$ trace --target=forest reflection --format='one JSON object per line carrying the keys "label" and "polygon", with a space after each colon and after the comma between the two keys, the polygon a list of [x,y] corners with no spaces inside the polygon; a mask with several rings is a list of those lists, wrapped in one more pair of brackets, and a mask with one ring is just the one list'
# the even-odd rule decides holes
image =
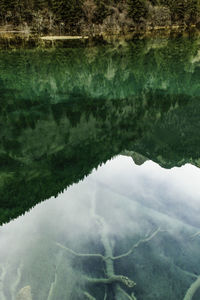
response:
{"label": "forest reflection", "polygon": [[0,51],[0,123],[1,127],[0,136],[0,224],[6,222],[22,214],[38,203],[58,194],[68,186],[82,179],[103,163],[121,153],[132,156],[139,161],[151,160],[166,168],[170,168],[188,163],[199,166],[200,125],[199,121],[200,107],[199,94],[200,88],[199,77],[200,73],[199,62],[199,37],[192,36],[188,38],[179,36],[174,38],[138,39],[113,45],[104,44],[92,47],[19,49]]}

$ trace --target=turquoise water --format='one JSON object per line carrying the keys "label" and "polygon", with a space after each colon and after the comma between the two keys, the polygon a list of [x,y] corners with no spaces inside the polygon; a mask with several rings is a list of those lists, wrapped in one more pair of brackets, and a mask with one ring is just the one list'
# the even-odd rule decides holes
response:
{"label": "turquoise water", "polygon": [[0,50],[0,221],[2,225],[0,229],[0,300],[77,300],[81,299],[140,300],[199,300],[200,272],[199,240],[200,224],[199,218],[200,206],[199,172],[200,160],[200,107],[199,103],[200,41],[198,37],[141,39],[113,44],[104,44],[88,47],[59,47],[5,50]]}

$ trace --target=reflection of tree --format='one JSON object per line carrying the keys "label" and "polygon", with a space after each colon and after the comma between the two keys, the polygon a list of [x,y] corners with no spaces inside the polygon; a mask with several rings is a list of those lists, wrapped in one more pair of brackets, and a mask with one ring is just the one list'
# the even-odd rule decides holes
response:
{"label": "reflection of tree", "polygon": [[[109,236],[109,232],[107,224],[104,218],[97,214],[96,211],[95,199],[93,199],[91,204],[91,215],[93,219],[94,219],[98,226],[100,238],[104,249],[104,255],[99,253],[93,254],[87,254],[79,253],[59,243],[56,243],[59,247],[74,255],[78,257],[86,257],[91,258],[93,257],[101,259],[104,263],[105,267],[105,274],[106,274],[105,278],[93,278],[86,276],[84,277],[88,283],[99,284],[103,284],[107,286],[111,284],[113,285],[115,299],[125,299],[136,300],[136,298],[133,291],[130,296],[124,288],[132,288],[137,284],[133,280],[123,275],[118,275],[115,273],[114,262],[122,258],[127,257],[137,248],[143,243],[147,242],[154,238],[159,232],[160,230],[159,228],[152,233],[143,239],[141,239],[136,243],[126,252],[120,255],[116,256],[113,255],[113,248],[110,241]],[[89,300],[96,299],[87,292],[84,292],[84,294]],[[107,288],[105,290],[104,300],[108,299],[107,298]]]}

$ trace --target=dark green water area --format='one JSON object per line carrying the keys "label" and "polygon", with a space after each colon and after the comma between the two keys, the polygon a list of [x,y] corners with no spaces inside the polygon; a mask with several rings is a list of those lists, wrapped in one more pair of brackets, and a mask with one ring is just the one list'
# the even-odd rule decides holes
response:
{"label": "dark green water area", "polygon": [[128,41],[122,40],[114,43],[82,44],[56,44],[23,48],[2,46],[0,52],[0,263],[0,300],[199,300],[200,296],[200,109],[200,38],[196,36],[135,39]]}

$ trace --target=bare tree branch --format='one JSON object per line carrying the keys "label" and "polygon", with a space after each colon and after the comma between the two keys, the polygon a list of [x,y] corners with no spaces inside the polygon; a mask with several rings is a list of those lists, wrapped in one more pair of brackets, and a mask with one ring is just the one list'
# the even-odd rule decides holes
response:
{"label": "bare tree branch", "polygon": [[15,300],[16,298],[17,290],[17,286],[18,288],[21,279],[21,275],[22,263],[20,263],[17,269],[17,272],[14,283],[13,284],[10,289],[11,290],[12,300]]}
{"label": "bare tree branch", "polygon": [[[137,300],[133,292],[130,296],[125,290],[124,290],[119,286],[122,284],[127,287],[132,288],[137,284],[134,281],[125,276],[121,275],[116,275],[114,268],[114,261],[129,255],[137,248],[142,244],[147,242],[154,238],[159,232],[164,231],[159,228],[145,238],[141,239],[130,248],[129,251],[118,256],[113,256],[113,246],[109,238],[109,229],[108,225],[105,220],[102,216],[97,214],[96,209],[96,202],[94,197],[91,202],[91,215],[95,221],[98,225],[100,238],[103,246],[105,255],[100,254],[98,253],[94,254],[82,253],[77,252],[59,243],[55,244],[69,253],[78,257],[86,257],[91,258],[89,257],[99,258],[103,260],[105,264],[105,278],[93,278],[86,276],[85,278],[89,283],[96,284],[103,284],[108,285],[114,283],[115,294],[122,293],[127,299],[132,300]],[[97,300],[87,292],[84,292],[84,294],[88,299],[93,300]],[[107,290],[105,290],[104,299],[105,300],[107,299]]]}
{"label": "bare tree branch", "polygon": [[197,232],[190,237],[192,238],[196,238],[194,237],[200,236],[200,231],[198,232]]}
{"label": "bare tree branch", "polygon": [[134,295],[134,293],[133,293],[130,295],[124,290],[119,286],[118,285],[118,290],[128,298],[126,299],[133,300],[137,300],[137,299]]}
{"label": "bare tree branch", "polygon": [[57,270],[55,273],[54,280],[51,284],[48,296],[47,300],[52,300],[53,299],[52,294],[53,296],[53,292],[56,286],[57,282]]}
{"label": "bare tree branch", "polygon": [[0,277],[0,297],[1,297],[0,299],[5,300],[6,300],[6,298],[4,294],[4,288],[3,284],[4,280],[5,277],[7,272],[7,265],[5,266],[6,265],[2,265],[1,267],[0,265],[0,272],[1,270]]}
{"label": "bare tree branch", "polygon": [[105,287],[105,289],[104,300],[107,300],[107,287]]}
{"label": "bare tree branch", "polygon": [[185,270],[181,268],[175,264],[173,265],[180,271],[186,275],[195,278],[193,277],[198,278],[198,275],[195,274]]}
{"label": "bare tree branch", "polygon": [[87,292],[84,292],[84,295],[90,300],[96,300],[96,298],[91,295]]}
{"label": "bare tree branch", "polygon": [[107,278],[94,278],[86,277],[86,278],[90,283],[99,284],[108,284],[117,283],[121,283],[130,288],[134,287],[136,284],[135,282],[131,280],[127,277],[122,275],[114,275]]}
{"label": "bare tree branch", "polygon": [[60,247],[70,253],[76,256],[83,257],[94,257],[104,259],[106,258],[102,255],[97,253],[98,254],[88,254],[80,253],[76,252],[71,249],[66,247],[59,243],[56,243],[56,245]]}
{"label": "bare tree branch", "polygon": [[156,231],[155,231],[150,235],[146,238],[140,240],[130,248],[130,250],[125,253],[118,256],[107,257],[104,259],[109,259],[116,260],[126,257],[132,253],[134,249],[138,248],[142,243],[145,243],[151,240],[152,239],[161,231],[159,227]]}
{"label": "bare tree branch", "polygon": [[133,291],[131,294],[132,300],[137,300],[137,299],[134,294]]}

